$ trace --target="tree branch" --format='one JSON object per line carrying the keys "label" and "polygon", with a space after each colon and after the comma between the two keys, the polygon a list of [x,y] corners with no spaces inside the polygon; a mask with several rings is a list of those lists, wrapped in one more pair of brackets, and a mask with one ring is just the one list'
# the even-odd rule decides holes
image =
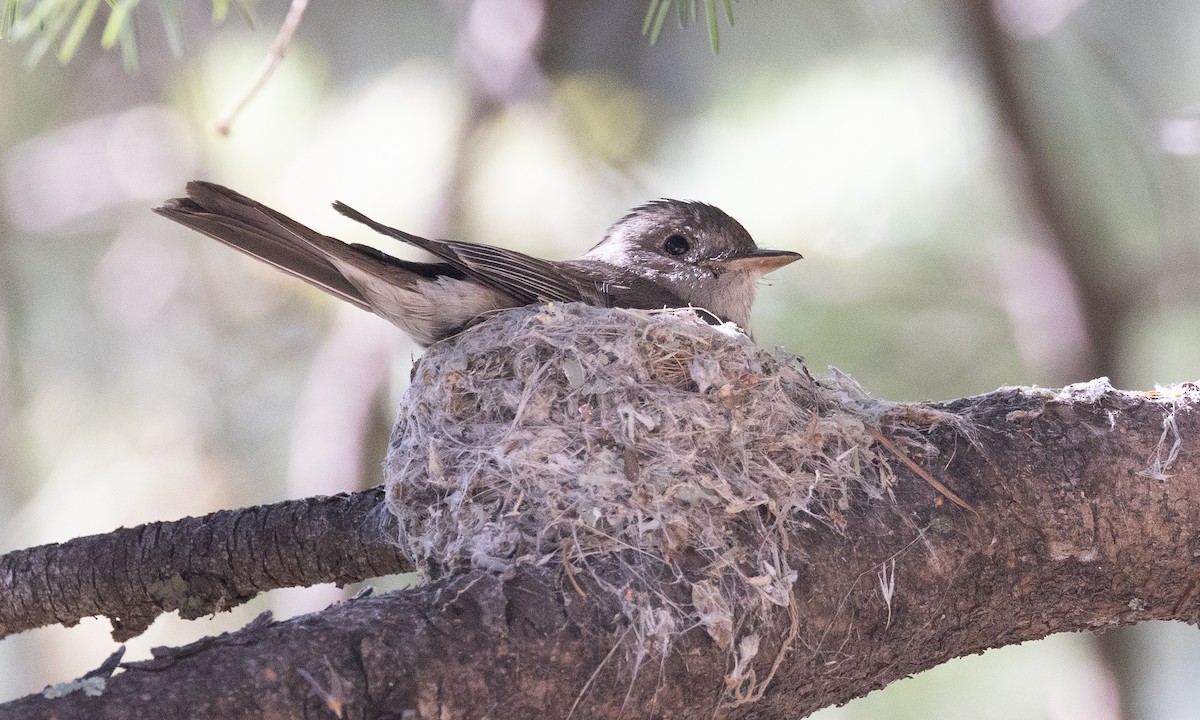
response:
{"label": "tree branch", "polygon": [[[678,538],[658,568],[661,608],[696,613],[659,658],[660,637],[639,641],[626,606],[649,576],[630,577],[635,558],[645,571],[645,546],[579,556],[570,547],[498,570],[454,569],[421,588],[339,604],[320,613],[252,627],[176,650],[159,650],[155,661],[125,665],[94,697],[78,691],[54,700],[34,695],[0,707],[0,718],[337,716],[344,717],[640,717],[669,715],[680,718],[799,716],[858,696],[957,656],[1066,631],[1095,630],[1153,619],[1200,620],[1200,439],[1200,390],[1194,384],[1159,393],[1116,392],[1103,380],[1054,391],[1018,387],[939,404],[886,405],[877,427],[894,438],[902,425],[925,427],[924,448],[904,450],[979,513],[956,507],[901,463],[888,470],[861,446],[861,474],[878,473],[885,492],[872,495],[869,484],[851,487],[825,518],[764,504],[725,511],[760,518],[787,536],[781,565],[797,570],[782,606],[752,596],[730,646],[704,617],[712,608],[695,592],[709,577],[695,557],[706,549],[695,538]],[[447,343],[430,349],[415,373],[413,403],[432,403],[434,387],[465,393],[448,412],[478,418],[482,400]],[[539,341],[560,342],[556,326],[601,326],[587,341],[610,341],[612,310],[578,309],[589,319],[525,310],[526,332],[496,352],[539,352]],[[846,408],[824,405],[806,431],[753,442],[777,462],[784,443],[820,449],[828,420]],[[679,363],[654,368],[669,382],[679,382],[690,363],[657,325],[632,328],[633,335],[652,349],[666,348]],[[693,323],[674,328],[716,357],[731,347],[749,352],[747,344]],[[688,388],[734,420],[756,403],[736,390]],[[551,368],[522,386],[505,385],[525,415],[511,419],[514,429],[538,413],[533,385],[558,374]],[[412,510],[448,523],[453,511],[478,500],[461,489],[440,506],[415,495]],[[529,487],[507,513],[489,519],[491,533],[533,511]],[[450,474],[455,468],[429,457],[412,459],[403,472]],[[628,453],[622,461],[629,484],[650,470],[652,458]],[[584,479],[559,477],[549,490],[562,496],[574,481],[592,487],[602,480],[594,468]],[[637,497],[648,509],[676,500],[687,489],[672,485],[655,497]],[[585,358],[587,343],[560,350],[549,362]],[[733,441],[694,450],[728,456]],[[770,383],[765,373],[742,379],[756,389]],[[473,355],[470,373],[485,373],[486,359]],[[784,365],[775,371],[803,380],[804,373]],[[394,474],[392,504],[404,499]],[[470,438],[457,434],[446,441],[460,448]],[[690,507],[702,509],[700,496],[688,495]],[[504,433],[479,433],[489,443]],[[407,435],[397,432],[393,452]]]}
{"label": "tree branch", "polygon": [[0,637],[49,624],[73,625],[86,616],[107,616],[113,623],[113,638],[119,641],[139,635],[161,614],[177,610],[183,618],[196,618],[230,609],[269,589],[332,582],[344,584],[382,575],[413,570],[380,528],[382,490],[378,488],[358,493],[304,499],[146,525],[13,552],[0,557]]}

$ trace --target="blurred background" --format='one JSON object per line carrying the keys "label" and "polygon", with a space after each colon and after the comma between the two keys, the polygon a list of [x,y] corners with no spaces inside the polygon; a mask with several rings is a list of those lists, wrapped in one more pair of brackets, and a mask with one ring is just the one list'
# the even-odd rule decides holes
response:
{"label": "blurred background", "polygon": [[[389,224],[422,234],[477,240],[563,260],[583,252],[629,207],[657,196],[703,199],[732,213],[764,245],[805,254],[761,289],[755,315],[756,340],[806,356],[815,372],[835,364],[879,397],[905,401],[979,394],[1007,384],[1055,386],[1108,374],[1119,387],[1143,388],[1200,378],[1200,5],[1192,0],[825,0],[734,4],[735,27],[720,20],[720,54],[713,55],[703,21],[683,30],[671,19],[654,47],[640,33],[648,2],[582,3],[565,0],[455,0],[421,3],[312,3],[283,64],[223,138],[213,126],[247,92],[288,7],[262,1],[252,24],[235,14],[214,27],[206,3],[182,4],[183,57],[173,57],[156,2],[136,9],[139,67],[132,71],[90,31],[70,64],[25,64],[30,42],[0,45],[0,552],[141,523],[376,485],[395,406],[419,349],[389,325],[149,212],[195,177],[225,183],[331,235],[380,244],[328,206],[338,198]],[[1150,624],[1103,635],[1063,635],[950,663],[818,716],[824,720],[863,718],[1200,718],[1200,632],[1174,624]],[[0,642],[0,701],[94,669],[114,648],[105,621],[26,633]],[[283,617],[324,607],[344,592],[331,587],[271,593],[231,613],[192,623],[168,616],[131,644],[127,659],[242,625],[266,607]]]}

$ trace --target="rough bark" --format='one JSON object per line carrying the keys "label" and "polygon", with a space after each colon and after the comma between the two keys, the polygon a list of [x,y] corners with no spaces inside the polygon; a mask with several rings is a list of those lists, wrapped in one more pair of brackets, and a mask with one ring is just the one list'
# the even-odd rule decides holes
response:
{"label": "rough bark", "polygon": [[107,616],[113,624],[113,637],[120,642],[143,632],[159,615],[177,610],[188,620],[230,609],[269,589],[332,582],[344,584],[386,574],[413,570],[380,528],[382,492],[379,488],[359,493],[305,499],[150,524],[8,553],[0,558],[0,637],[57,622],[69,626],[88,616]]}
{"label": "rough bark", "polygon": [[[1034,226],[1031,235],[1045,237],[1064,265],[1077,292],[1088,350],[1080,357],[1063,352],[1057,360],[1062,367],[1049,369],[1052,377],[1109,376],[1121,382],[1124,366],[1121,355],[1132,325],[1154,295],[1143,290],[1164,277],[1171,262],[1160,257],[1157,266],[1129,262],[1126,253],[1098,250],[1122,244],[1113,208],[1094,206],[1095,186],[1120,182],[1119,178],[1089,174],[1089,183],[1079,183],[1078,151],[1053,132],[1054,124],[1062,125],[1060,98],[1046,98],[1047,79],[1036,71],[1038,55],[1053,51],[1051,38],[1019,38],[1006,31],[997,14],[998,2],[962,3],[968,40],[975,49],[985,87],[990,91],[998,124],[1011,141],[1007,146],[1012,187],[1023,191],[1026,222]],[[1096,644],[1099,657],[1118,688],[1118,717],[1136,718],[1135,698],[1142,673],[1134,659],[1137,632],[1132,631],[1105,633]],[[1148,176],[1141,181],[1152,186],[1154,181]],[[1136,182],[1138,173],[1127,173]]]}
{"label": "rough bark", "polygon": [[[891,500],[853,499],[841,531],[797,522],[791,529],[791,565],[799,568],[794,616],[779,608],[754,665],[761,679],[775,660],[781,639],[794,633],[795,642],[762,699],[718,711],[724,717],[796,717],[858,696],[957,656],[1066,631],[1096,630],[1155,618],[1196,622],[1200,609],[1200,469],[1197,464],[1200,391],[1190,385],[1169,396],[1115,391],[1100,381],[1063,392],[1012,388],[936,406],[966,418],[979,432],[975,446],[947,426],[934,427],[930,440],[947,460],[931,469],[979,513],[956,507],[904,470]],[[721,701],[730,657],[701,631],[688,632],[665,659],[649,657],[635,669],[612,608],[584,577],[576,577],[586,598],[556,569],[525,567],[505,577],[475,571],[454,575],[414,590],[339,604],[325,611],[279,623],[258,623],[243,631],[161,654],[158,660],[130,665],[106,682],[98,697],[75,692],[58,699],[31,696],[0,707],[3,717],[494,717],[711,717]]]}

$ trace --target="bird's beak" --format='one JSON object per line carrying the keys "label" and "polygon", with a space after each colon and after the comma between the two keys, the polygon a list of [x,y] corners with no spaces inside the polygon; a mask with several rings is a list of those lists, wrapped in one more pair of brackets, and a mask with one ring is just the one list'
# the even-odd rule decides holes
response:
{"label": "bird's beak", "polygon": [[721,269],[727,271],[731,270],[752,271],[764,274],[784,266],[802,258],[799,253],[781,250],[757,249],[755,251],[747,255],[725,259],[717,262]]}

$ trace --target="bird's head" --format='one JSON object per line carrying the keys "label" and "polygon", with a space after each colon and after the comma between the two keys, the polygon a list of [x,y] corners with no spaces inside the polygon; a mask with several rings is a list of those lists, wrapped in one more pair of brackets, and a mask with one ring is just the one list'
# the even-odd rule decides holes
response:
{"label": "bird's head", "polygon": [[739,222],[715,206],[699,202],[663,199],[649,202],[634,209],[614,224],[603,239],[585,257],[624,267],[636,274],[658,283],[667,283],[678,298],[694,306],[707,309],[722,318],[746,328],[757,281],[766,273],[800,259],[802,255],[789,251],[761,249]]}

